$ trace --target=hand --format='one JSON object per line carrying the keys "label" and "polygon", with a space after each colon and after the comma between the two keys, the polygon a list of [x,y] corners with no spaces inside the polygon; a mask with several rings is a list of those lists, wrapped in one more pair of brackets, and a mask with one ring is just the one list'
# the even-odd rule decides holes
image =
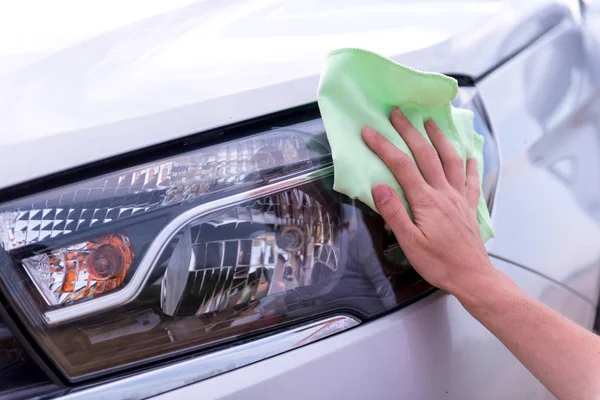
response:
{"label": "hand", "polygon": [[466,174],[463,160],[432,119],[426,121],[425,128],[433,146],[426,139],[396,107],[391,113],[391,123],[407,144],[414,156],[417,166],[408,156],[380,134],[366,125],[363,129],[363,138],[368,146],[383,160],[403,188],[413,214],[412,220],[397,193],[387,185],[376,185],[372,191],[376,207],[396,236],[400,245],[411,264],[423,278],[433,285],[456,295],[471,278],[484,276],[494,271],[481,238],[477,221],[477,206],[480,194],[478,173],[475,159],[469,159],[466,164]]}
{"label": "hand", "polygon": [[379,155],[393,173],[404,190],[414,217],[412,221],[400,198],[388,185],[377,185],[372,189],[376,207],[393,231],[412,266],[430,283],[455,295],[464,307],[505,345],[523,364],[534,375],[559,399],[597,399],[600,392],[600,338],[530,297],[515,285],[507,275],[492,266],[479,233],[476,212],[479,195],[479,182],[475,160],[468,160],[465,169],[461,158],[433,121],[427,121],[426,130],[433,147],[397,108],[391,114],[392,124],[408,145],[415,158],[417,165],[410,158],[381,135],[368,127],[363,127],[363,138],[370,148]]}

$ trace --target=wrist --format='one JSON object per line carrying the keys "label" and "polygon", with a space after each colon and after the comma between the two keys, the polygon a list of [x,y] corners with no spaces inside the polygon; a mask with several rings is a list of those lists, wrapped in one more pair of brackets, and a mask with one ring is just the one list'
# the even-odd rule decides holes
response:
{"label": "wrist", "polygon": [[450,293],[454,295],[468,311],[472,313],[478,310],[488,313],[492,312],[494,308],[499,308],[504,300],[514,299],[521,296],[522,292],[510,278],[505,273],[495,268],[490,264],[484,268],[480,268],[466,276],[462,278],[460,284],[454,286]]}

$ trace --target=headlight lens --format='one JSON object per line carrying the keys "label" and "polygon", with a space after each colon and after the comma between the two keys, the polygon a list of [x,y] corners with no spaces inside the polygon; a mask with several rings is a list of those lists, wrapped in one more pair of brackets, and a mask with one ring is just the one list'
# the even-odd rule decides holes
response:
{"label": "headlight lens", "polygon": [[124,235],[107,235],[96,239],[44,252],[22,259],[23,266],[47,304],[53,306],[63,304],[68,304],[92,298],[120,287],[131,265],[134,254],[131,249],[128,237]]}
{"label": "headlight lens", "polygon": [[0,240],[13,263],[0,268],[0,285],[30,334],[68,380],[75,382],[192,351],[205,350],[230,341],[266,332],[323,315],[345,312],[367,319],[433,290],[409,265],[394,237],[377,213],[332,190],[331,156],[321,120],[312,120],[285,128],[272,130],[72,184],[0,206]]}
{"label": "headlight lens", "polygon": [[28,356],[26,351],[14,336],[0,316],[0,398],[7,399],[39,398],[54,395],[56,396],[61,394],[60,387],[53,384],[35,362]]}
{"label": "headlight lens", "polygon": [[341,252],[347,250],[344,242],[339,212],[335,208],[328,210],[315,195],[311,196],[299,189],[291,189],[234,206],[198,219],[183,228],[177,235],[163,259],[168,259],[162,284],[162,311],[168,315],[199,315],[233,307],[243,306],[255,301],[299,288],[316,286],[320,283],[329,281],[337,271]]}

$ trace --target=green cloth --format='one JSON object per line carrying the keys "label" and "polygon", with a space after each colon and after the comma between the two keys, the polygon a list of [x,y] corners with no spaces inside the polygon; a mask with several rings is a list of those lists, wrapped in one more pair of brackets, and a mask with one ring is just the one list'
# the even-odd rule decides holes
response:
{"label": "green cloth", "polygon": [[[450,103],[458,94],[458,86],[455,79],[441,74],[416,71],[379,55],[361,49],[341,49],[331,52],[326,60],[318,91],[318,103],[332,150],[334,169],[334,189],[352,198],[357,198],[375,210],[371,189],[375,184],[384,183],[395,189],[410,210],[402,189],[385,164],[366,146],[361,136],[362,127],[367,124],[382,134],[403,151],[414,159],[405,142],[390,123],[389,116],[393,107],[398,106],[415,127],[429,140],[424,127],[424,122],[431,117],[452,143],[463,159],[476,157],[480,179],[483,179],[483,138],[473,130],[473,113],[469,110],[454,108]],[[490,215],[482,193],[479,200],[477,216],[482,238],[485,242],[493,236]]]}

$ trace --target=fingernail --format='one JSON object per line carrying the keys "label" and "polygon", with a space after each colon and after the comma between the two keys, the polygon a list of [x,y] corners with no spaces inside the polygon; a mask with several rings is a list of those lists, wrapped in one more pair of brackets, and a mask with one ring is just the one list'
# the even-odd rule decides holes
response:
{"label": "fingernail", "polygon": [[401,110],[397,107],[394,107],[392,111],[392,113],[396,114],[397,115],[403,117],[401,116],[405,116],[404,115]]}
{"label": "fingernail", "polygon": [[363,132],[365,136],[372,136],[376,133],[375,132],[371,127],[365,125],[363,128]]}
{"label": "fingernail", "polygon": [[433,120],[434,119],[430,118],[425,121],[425,125],[429,126],[432,125],[433,121]]}
{"label": "fingernail", "polygon": [[372,191],[375,202],[382,205],[386,203],[390,198],[391,194],[390,189],[387,185],[382,185],[380,184],[375,187]]}

